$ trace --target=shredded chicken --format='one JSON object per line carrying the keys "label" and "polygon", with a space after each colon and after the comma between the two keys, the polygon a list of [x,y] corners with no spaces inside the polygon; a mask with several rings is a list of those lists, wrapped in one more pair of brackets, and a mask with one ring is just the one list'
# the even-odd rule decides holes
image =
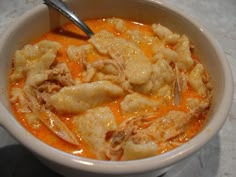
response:
{"label": "shredded chicken", "polygon": [[[108,159],[115,160],[119,160],[123,159],[124,154],[127,143],[140,144],[142,145],[147,144],[154,142],[158,144],[165,143],[170,140],[184,133],[188,126],[191,120],[195,118],[200,114],[204,113],[209,107],[209,101],[205,101],[198,104],[196,108],[189,113],[178,111],[170,111],[164,116],[158,118],[154,115],[141,116],[133,117],[125,121],[119,126],[117,130],[113,131],[107,132],[106,140],[108,148],[107,148],[105,153]],[[129,151],[135,151],[135,149],[129,149]],[[144,152],[144,154],[148,154],[148,152]]]}

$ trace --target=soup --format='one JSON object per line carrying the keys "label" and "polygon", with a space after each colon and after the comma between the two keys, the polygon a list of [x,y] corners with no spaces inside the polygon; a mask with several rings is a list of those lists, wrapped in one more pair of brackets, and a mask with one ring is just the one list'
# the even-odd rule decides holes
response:
{"label": "soup", "polygon": [[211,101],[212,85],[207,72],[200,60],[194,54],[194,46],[185,35],[177,34],[160,24],[147,25],[119,18],[108,18],[104,19],[86,20],[87,25],[96,33],[90,39],[86,38],[82,32],[73,24],[69,23],[44,35],[30,44],[25,45],[22,49],[16,51],[13,60],[12,71],[9,76],[9,96],[13,111],[18,121],[32,134],[49,145],[66,152],[83,157],[105,160],[131,160],[145,158],[167,152],[185,143],[195,136],[202,128],[207,119],[207,115]]}

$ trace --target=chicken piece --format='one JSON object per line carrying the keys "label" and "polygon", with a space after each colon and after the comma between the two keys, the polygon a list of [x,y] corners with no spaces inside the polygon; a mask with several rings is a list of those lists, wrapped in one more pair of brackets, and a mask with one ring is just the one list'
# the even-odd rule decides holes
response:
{"label": "chicken piece", "polygon": [[[44,105],[40,105],[39,98],[37,98],[37,93],[40,85],[46,81],[51,79],[52,80],[54,79],[50,78],[49,79],[50,67],[54,64],[57,52],[61,46],[59,43],[51,41],[44,40],[32,46],[30,45],[25,46],[22,50],[18,51],[21,55],[27,61],[27,65],[25,67],[25,71],[26,81],[23,90],[27,99],[30,102],[28,103],[33,105],[31,110],[35,112],[39,111],[41,107],[44,107]],[[61,79],[64,77],[57,77]],[[58,81],[57,84],[59,84]]]}
{"label": "chicken piece", "polygon": [[115,119],[113,114],[109,107],[96,107],[98,108],[91,109],[89,110],[85,113],[79,116],[74,116],[73,119],[73,124],[77,127],[77,131],[80,136],[89,146],[92,151],[97,155],[98,159],[105,159],[105,157],[103,153],[105,141],[105,135],[107,131],[111,131],[116,129],[117,127]]}
{"label": "chicken piece", "polygon": [[39,111],[41,107],[47,107],[49,106],[47,102],[51,95],[57,92],[62,88],[66,86],[67,86],[75,85],[70,72],[66,64],[64,63],[58,63],[51,69],[39,70],[35,70],[29,73],[24,87],[24,91],[27,96],[28,100],[31,102],[37,102],[42,106],[36,107],[35,105],[34,111]]}
{"label": "chicken piece", "polygon": [[72,77],[71,73],[69,69],[65,63],[58,63],[51,69],[46,71],[46,72],[48,76],[48,80],[53,82],[54,81],[58,82],[62,87],[67,86],[69,86],[74,85],[74,81]]}
{"label": "chicken piece", "polygon": [[135,117],[129,119],[124,122],[121,123],[117,129],[112,131],[108,131],[106,134],[106,148],[104,148],[105,153],[108,159],[113,160],[130,160],[147,157],[150,155],[154,155],[153,153],[153,149],[157,151],[157,146],[153,146],[153,142],[151,137],[145,134],[141,134],[144,136],[141,136],[137,137],[136,134],[138,130],[149,125],[151,123],[145,121],[142,117]]}
{"label": "chicken piece", "polygon": [[60,119],[58,116],[50,111],[46,110],[39,112],[38,115],[39,119],[55,134],[62,139],[67,142],[74,145],[79,145],[79,143],[76,137],[73,132],[69,129],[68,128]]}
{"label": "chicken piece", "polygon": [[108,81],[98,81],[96,82],[80,84],[75,86],[65,87],[61,89],[61,90],[50,97],[48,101],[50,105],[56,109],[56,111],[66,113],[77,113],[85,111],[89,109],[107,102],[111,101],[116,98],[122,96],[124,93],[123,89],[116,85]]}
{"label": "chicken piece", "polygon": [[158,107],[159,103],[156,101],[149,99],[149,98],[137,93],[135,93],[127,95],[124,99],[120,104],[122,111],[123,114],[134,112],[141,112],[151,108],[151,109],[156,110]]}
{"label": "chicken piece", "polygon": [[129,82],[133,84],[143,84],[147,82],[150,78],[152,70],[151,67],[151,63],[148,58],[144,55],[143,51],[139,48],[133,43],[129,41],[122,38],[116,37],[113,34],[106,31],[102,31],[92,36],[92,37],[89,41],[101,54],[108,55],[113,59],[120,63],[122,63],[125,67],[125,73]]}
{"label": "chicken piece", "polygon": [[146,129],[141,130],[150,135],[157,141],[160,142],[164,142],[169,140],[181,134],[182,133],[186,130],[187,126],[192,118],[192,115],[190,114],[179,111],[170,111],[168,114],[153,121],[151,125]]}

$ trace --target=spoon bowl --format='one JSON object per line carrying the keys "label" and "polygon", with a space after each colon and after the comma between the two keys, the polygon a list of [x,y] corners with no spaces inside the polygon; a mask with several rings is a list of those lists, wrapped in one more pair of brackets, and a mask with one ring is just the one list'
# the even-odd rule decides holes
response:
{"label": "spoon bowl", "polygon": [[44,3],[48,6],[53,8],[59,12],[66,17],[76,25],[83,31],[87,34],[88,37],[91,37],[94,33],[83,21],[83,20],[76,15],[62,0],[44,0]]}

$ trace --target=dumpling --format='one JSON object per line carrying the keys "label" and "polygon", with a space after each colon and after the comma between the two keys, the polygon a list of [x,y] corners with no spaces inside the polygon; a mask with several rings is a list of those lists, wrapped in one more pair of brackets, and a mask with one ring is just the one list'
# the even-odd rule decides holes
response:
{"label": "dumpling", "polygon": [[102,31],[92,36],[92,37],[89,41],[101,54],[108,55],[113,59],[118,61],[124,65],[125,67],[125,73],[127,77],[129,82],[133,84],[143,84],[147,82],[150,78],[152,70],[151,62],[149,60],[144,54],[142,50],[132,42],[129,41],[122,38],[116,37],[111,33],[107,31]]}
{"label": "dumpling", "polygon": [[91,46],[93,45],[87,44],[79,46],[70,45],[67,50],[67,54],[70,60],[75,61],[84,61],[86,58],[88,53],[92,51],[93,47]]}
{"label": "dumpling", "polygon": [[85,111],[88,109],[95,107],[107,102],[111,101],[116,98],[122,96],[124,93],[123,89],[109,81],[97,81],[97,82],[78,84],[80,85],[71,86],[62,88],[61,90],[50,97],[48,101],[49,104],[57,110],[55,111],[66,113],[77,113]]}
{"label": "dumpling", "polygon": [[135,112],[139,112],[144,111],[144,110],[149,108],[154,109],[154,110],[158,108],[159,103],[156,101],[149,99],[149,98],[137,93],[133,93],[126,96],[122,102],[120,103],[123,114]]}
{"label": "dumpling", "polygon": [[174,79],[174,73],[171,67],[166,60],[162,59],[159,59],[153,66],[153,71],[151,79],[153,83],[152,93],[154,94],[158,94],[159,89],[166,85],[171,85]]}
{"label": "dumpling", "polygon": [[194,63],[192,58],[191,55],[190,46],[190,42],[188,38],[186,37],[188,36],[182,35],[175,46],[174,49],[178,54],[178,59],[177,64],[179,69],[183,69],[186,70],[190,68],[193,64]]}
{"label": "dumpling", "polygon": [[105,136],[108,131],[116,130],[117,126],[117,125],[113,114],[109,107],[99,107],[92,109],[88,110],[85,114],[83,114],[80,116],[74,116],[73,118],[73,122],[77,129],[78,133],[81,137],[89,146],[93,151],[99,158],[100,159],[104,159],[104,153],[102,153],[104,150],[105,140]]}
{"label": "dumpling", "polygon": [[180,36],[179,34],[176,34],[171,31],[171,30],[166,27],[163,26],[159,24],[154,24],[153,23],[152,28],[154,32],[159,38],[163,40],[168,44],[169,44],[173,45],[177,43]]}
{"label": "dumpling", "polygon": [[126,142],[123,148],[124,148],[124,151],[121,160],[132,160],[145,158],[149,157],[154,156],[157,154],[157,144],[155,143],[156,142],[150,141],[146,143],[141,144],[137,144],[132,141],[127,141],[129,142]]}
{"label": "dumpling", "polygon": [[207,89],[204,83],[202,77],[203,79],[204,72],[204,68],[202,64],[197,64],[194,68],[190,73],[188,79],[188,81],[192,88],[200,94],[200,95],[205,96],[206,96],[207,92]]}
{"label": "dumpling", "polygon": [[48,69],[48,65],[51,65],[54,60],[56,56],[57,51],[60,49],[61,45],[59,43],[52,41],[44,40],[34,45],[27,45],[21,50],[17,50],[13,61],[14,67],[13,73],[10,75],[11,80],[17,80],[22,79],[29,71],[34,71],[34,73],[45,68]]}
{"label": "dumpling", "polygon": [[124,20],[117,18],[108,18],[107,21],[112,24],[114,24],[115,28],[118,32],[125,32],[127,30]]}

